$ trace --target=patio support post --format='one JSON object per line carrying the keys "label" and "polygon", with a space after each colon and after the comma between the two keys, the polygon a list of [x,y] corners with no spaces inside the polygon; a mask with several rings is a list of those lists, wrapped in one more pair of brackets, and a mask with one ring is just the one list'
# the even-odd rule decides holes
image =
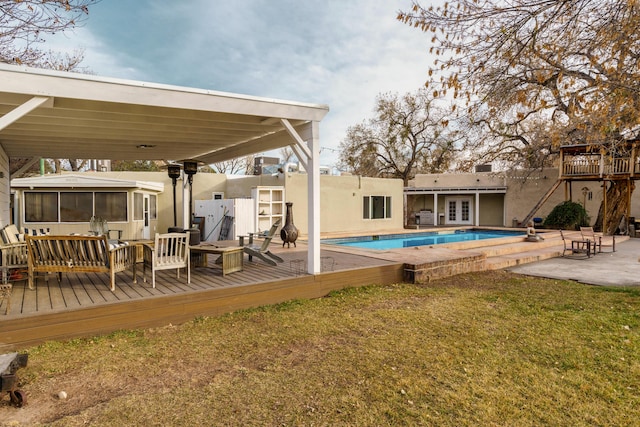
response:
{"label": "patio support post", "polygon": [[190,207],[187,205],[191,195],[187,193],[190,191],[188,181],[187,179],[183,179],[182,184],[182,211],[183,223],[182,228],[186,229],[190,228],[190,223],[189,225],[190,220],[189,216],[190,212]]}
{"label": "patio support post", "polygon": [[434,213],[433,218],[434,226],[438,226],[438,221],[439,217],[438,210],[438,192],[434,193],[433,198],[434,202],[432,203],[434,204],[433,209]]}
{"label": "patio support post", "polygon": [[319,170],[320,154],[319,125],[318,121],[311,121],[311,138],[308,142],[308,147],[311,153],[308,159],[308,170],[307,174],[308,184],[308,237],[309,241],[308,250],[308,274],[315,274],[320,273],[321,269],[320,258],[320,174]]}
{"label": "patio support post", "polygon": [[480,202],[480,193],[476,191],[475,196],[475,204],[474,221],[474,225],[476,226],[480,226],[479,222]]}

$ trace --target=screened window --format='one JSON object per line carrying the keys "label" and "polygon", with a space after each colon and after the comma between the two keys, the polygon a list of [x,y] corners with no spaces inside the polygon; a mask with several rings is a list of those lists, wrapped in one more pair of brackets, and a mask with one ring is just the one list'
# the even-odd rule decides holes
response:
{"label": "screened window", "polygon": [[378,219],[391,218],[391,196],[365,196],[363,199],[363,219]]}
{"label": "screened window", "polygon": [[144,219],[143,198],[143,194],[141,193],[134,193],[134,220],[142,220]]}
{"label": "screened window", "polygon": [[60,192],[60,222],[88,222],[93,215],[93,192]]}
{"label": "screened window", "polygon": [[25,192],[24,199],[25,222],[89,222],[92,216],[97,216],[109,221],[128,221],[127,192],[53,192]]}
{"label": "screened window", "polygon": [[58,222],[58,193],[54,192],[27,192],[24,194],[25,216],[25,222]]}
{"label": "screened window", "polygon": [[109,221],[127,221],[127,192],[97,192],[95,195],[95,215]]}

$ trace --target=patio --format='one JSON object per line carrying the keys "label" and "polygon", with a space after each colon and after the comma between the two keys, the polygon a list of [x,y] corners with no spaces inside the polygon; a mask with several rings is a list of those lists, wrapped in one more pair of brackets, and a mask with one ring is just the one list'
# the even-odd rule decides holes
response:
{"label": "patio", "polygon": [[175,270],[157,272],[155,290],[149,281],[143,283],[140,264],[138,268],[138,283],[134,285],[130,270],[116,274],[116,292],[109,291],[109,274],[90,273],[64,274],[60,283],[53,274],[47,279],[38,276],[35,290],[28,290],[26,279],[13,282],[10,311],[5,315],[6,300],[0,306],[0,351],[9,351],[46,341],[90,336],[125,329],[157,326],[187,321],[199,316],[214,316],[241,309],[276,303],[294,299],[321,297],[334,290],[355,286],[401,282],[403,273],[403,264],[395,260],[323,249],[321,253],[322,273],[310,276],[306,271],[306,245],[298,242],[298,248],[289,249],[273,244],[272,250],[286,261],[273,267],[255,259],[250,262],[245,255],[244,270],[223,276],[221,267],[215,264],[216,256],[208,256],[208,267],[192,267],[191,283],[187,284],[186,273],[176,280]]}

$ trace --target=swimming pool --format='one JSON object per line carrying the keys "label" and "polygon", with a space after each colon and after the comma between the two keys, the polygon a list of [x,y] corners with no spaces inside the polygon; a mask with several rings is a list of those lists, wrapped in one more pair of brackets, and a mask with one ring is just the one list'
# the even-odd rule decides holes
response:
{"label": "swimming pool", "polygon": [[334,239],[323,239],[320,243],[327,244],[333,244],[361,248],[382,250],[451,243],[482,240],[487,239],[521,236],[525,234],[521,231],[493,230],[469,229],[462,230],[434,232],[395,234],[373,236],[365,236]]}

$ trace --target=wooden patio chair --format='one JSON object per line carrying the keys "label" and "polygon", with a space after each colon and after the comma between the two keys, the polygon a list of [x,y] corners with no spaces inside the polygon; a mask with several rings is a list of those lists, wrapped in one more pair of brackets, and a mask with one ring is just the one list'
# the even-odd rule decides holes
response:
{"label": "wooden patio chair", "polygon": [[26,242],[24,240],[20,240],[20,234],[16,226],[12,224],[2,228],[2,240],[0,243],[0,248],[2,275],[2,284],[8,284],[10,272],[17,269],[26,269],[28,265],[28,254]]}
{"label": "wooden patio chair", "polygon": [[612,252],[615,252],[615,235],[610,236],[606,236],[601,233],[594,232],[593,227],[580,227],[580,231],[583,239],[591,241],[594,248],[594,253],[598,252],[599,253],[603,252],[602,248],[603,246],[612,248]]}
{"label": "wooden patio chair", "polygon": [[150,267],[152,278],[152,287],[155,288],[155,275],[156,271],[173,269],[178,270],[176,274],[178,279],[180,278],[180,269],[186,268],[187,272],[187,283],[190,283],[190,260],[189,239],[190,233],[172,233],[160,234],[156,233],[153,245],[145,243],[143,245],[143,281],[146,282],[146,270]]}
{"label": "wooden patio chair", "polygon": [[244,246],[244,252],[248,254],[250,260],[254,256],[260,259],[269,265],[276,266],[278,262],[282,263],[284,260],[271,252],[269,248],[271,241],[274,236],[277,229],[280,225],[282,219],[278,219],[272,226],[266,235],[261,245],[251,244]]}

